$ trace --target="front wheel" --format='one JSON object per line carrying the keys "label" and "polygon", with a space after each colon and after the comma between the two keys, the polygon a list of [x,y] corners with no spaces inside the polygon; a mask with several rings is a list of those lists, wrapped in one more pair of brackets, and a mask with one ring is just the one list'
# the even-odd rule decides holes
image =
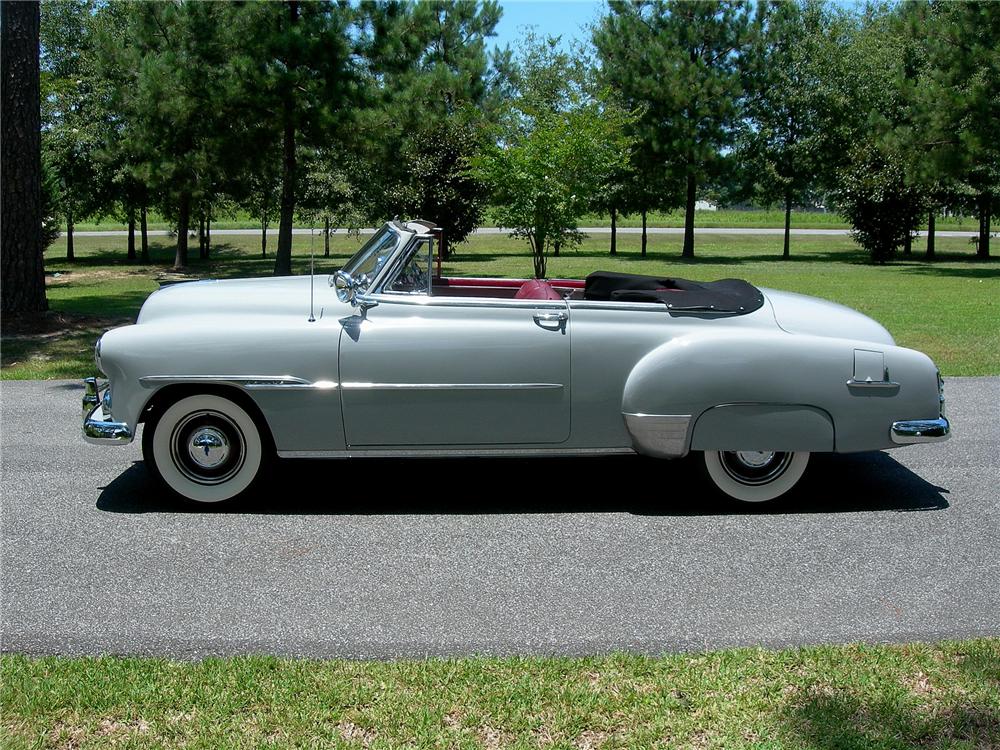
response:
{"label": "front wheel", "polygon": [[707,472],[717,488],[730,497],[743,502],[763,502],[775,499],[792,489],[802,476],[808,464],[810,452],[738,451],[704,451],[704,461]]}
{"label": "front wheel", "polygon": [[153,475],[171,492],[186,500],[198,503],[217,503],[234,499],[250,490],[260,475],[266,456],[266,443],[255,420],[245,409],[229,399],[214,394],[200,394],[182,398],[172,404],[145,425],[143,433],[143,453],[145,462]]}

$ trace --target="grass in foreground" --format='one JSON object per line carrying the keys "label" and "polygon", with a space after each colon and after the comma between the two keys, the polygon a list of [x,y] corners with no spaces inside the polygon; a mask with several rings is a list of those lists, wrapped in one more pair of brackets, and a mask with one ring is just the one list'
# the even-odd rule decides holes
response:
{"label": "grass in foreground", "polygon": [[[866,263],[866,257],[848,237],[795,237],[790,261],[780,260],[781,236],[699,236],[694,261],[680,260],[680,236],[653,236],[646,259],[639,257],[637,235],[620,235],[618,256],[608,257],[608,235],[594,235],[576,250],[549,259],[549,276],[582,278],[595,269],[678,276],[706,280],[728,277],[742,277],[758,285],[805,293],[840,302],[874,317],[890,329],[899,344],[928,353],[947,375],[1000,375],[1000,259],[976,261],[972,247],[962,238],[938,239],[938,260],[924,261],[922,243],[916,243],[913,256],[880,268]],[[105,328],[133,320],[144,298],[157,288],[173,259],[173,247],[163,239],[152,244],[152,265],[130,264],[124,260],[125,239],[86,237],[77,240],[77,261],[70,263],[64,260],[65,241],[59,241],[47,252],[48,294],[55,318],[40,330],[20,331],[13,321],[3,320],[2,379],[82,377],[93,373],[91,354],[94,340]],[[459,248],[444,268],[447,275],[531,276],[533,266],[525,243],[502,236],[479,236]],[[190,276],[240,277],[270,275],[274,257],[261,258],[255,237],[233,236],[215,247],[209,261],[191,260]],[[322,239],[314,238],[320,282],[358,249],[359,240],[339,235],[333,238],[330,258],[322,258]],[[293,264],[295,273],[308,273],[309,236],[295,236]]]}
{"label": "grass in foreground", "polygon": [[986,749],[1000,747],[1000,638],[932,645],[818,647],[773,651],[746,649],[655,658],[624,655],[593,658],[483,658],[392,662],[306,661],[259,657],[182,662],[132,658],[85,659],[2,657],[1,728],[6,748],[200,747],[217,748],[335,747],[340,748],[588,748],[717,748],[879,750],[914,748]]}

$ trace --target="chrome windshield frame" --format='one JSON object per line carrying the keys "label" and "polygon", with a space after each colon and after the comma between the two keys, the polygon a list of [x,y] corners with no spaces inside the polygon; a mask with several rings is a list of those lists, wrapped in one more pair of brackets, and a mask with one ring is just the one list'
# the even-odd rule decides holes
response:
{"label": "chrome windshield frame", "polygon": [[[386,260],[375,271],[375,275],[369,277],[368,289],[375,289],[385,275],[387,269],[393,265],[400,252],[409,245],[414,233],[395,222],[388,222],[378,230],[371,237],[352,257],[340,270],[355,277],[356,266],[363,262],[376,250],[379,240],[388,232],[396,235],[396,241],[394,247],[388,251]],[[328,278],[331,285],[333,285],[334,274]]]}

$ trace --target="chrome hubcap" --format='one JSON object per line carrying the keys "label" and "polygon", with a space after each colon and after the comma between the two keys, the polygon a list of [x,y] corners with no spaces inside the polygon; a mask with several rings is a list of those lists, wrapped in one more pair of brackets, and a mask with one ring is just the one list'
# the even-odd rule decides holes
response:
{"label": "chrome hubcap", "polygon": [[755,486],[767,484],[774,481],[784,474],[791,462],[794,454],[789,452],[759,451],[739,451],[735,452],[721,452],[720,461],[725,472],[734,480],[744,485]]}
{"label": "chrome hubcap", "polygon": [[188,446],[189,454],[194,463],[205,469],[213,469],[226,461],[230,452],[229,443],[224,433],[213,427],[201,427],[193,433]]}
{"label": "chrome hubcap", "polygon": [[220,484],[231,479],[240,471],[246,458],[245,439],[238,425],[228,416],[219,412],[206,410],[192,413],[181,419],[173,429],[170,441],[171,451],[174,464],[187,478],[199,484],[208,485]]}
{"label": "chrome hubcap", "polygon": [[766,465],[774,459],[774,452],[760,451],[740,451],[736,453],[737,459],[746,466],[752,468],[760,468]]}

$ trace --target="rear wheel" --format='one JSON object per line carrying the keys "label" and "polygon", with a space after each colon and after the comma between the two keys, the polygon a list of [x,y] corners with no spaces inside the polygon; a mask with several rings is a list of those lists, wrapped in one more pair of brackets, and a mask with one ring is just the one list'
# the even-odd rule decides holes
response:
{"label": "rear wheel", "polygon": [[741,451],[705,451],[704,456],[705,468],[717,488],[730,497],[745,502],[765,502],[779,497],[792,489],[805,472],[810,456],[809,452]]}
{"label": "rear wheel", "polygon": [[255,485],[270,454],[269,446],[255,420],[242,406],[227,398],[212,394],[201,394],[180,398],[146,423],[143,433],[143,453],[145,462],[153,475],[169,491],[186,500],[198,503],[216,503],[235,499],[245,494]]}

